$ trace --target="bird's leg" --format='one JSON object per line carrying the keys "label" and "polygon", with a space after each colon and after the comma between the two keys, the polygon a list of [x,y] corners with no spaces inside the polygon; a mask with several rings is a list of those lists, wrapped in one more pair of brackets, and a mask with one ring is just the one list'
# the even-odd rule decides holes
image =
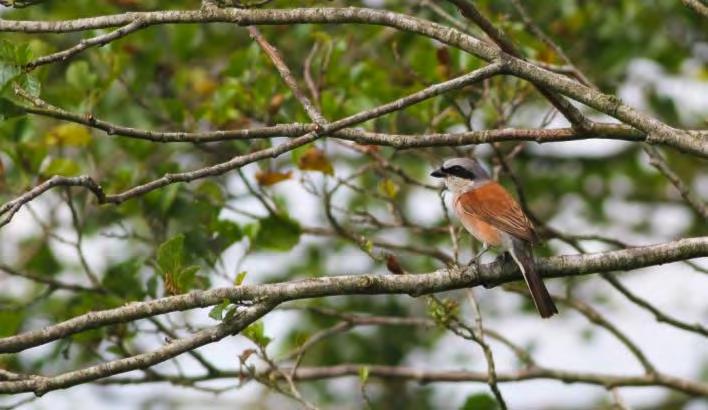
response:
{"label": "bird's leg", "polygon": [[501,255],[502,259],[502,263],[505,264],[508,262],[513,261],[513,255],[509,252],[505,252]]}
{"label": "bird's leg", "polygon": [[487,243],[483,243],[482,248],[480,251],[475,254],[475,255],[468,264],[468,266],[470,266],[475,263],[475,267],[479,270],[479,262],[481,258],[482,255],[488,251],[490,247]]}

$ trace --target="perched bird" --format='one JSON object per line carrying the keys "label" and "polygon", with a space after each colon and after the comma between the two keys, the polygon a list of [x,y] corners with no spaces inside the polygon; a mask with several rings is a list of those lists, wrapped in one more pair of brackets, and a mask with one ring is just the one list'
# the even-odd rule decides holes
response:
{"label": "perched bird", "polygon": [[532,224],[514,198],[499,184],[491,179],[488,173],[476,160],[469,158],[453,158],[445,161],[440,168],[431,173],[433,177],[444,178],[446,186],[453,194],[453,209],[467,231],[484,244],[483,251],[476,255],[476,259],[491,246],[501,247],[512,256],[522,273],[534,303],[541,317],[546,318],[558,313],[557,309],[536,269],[532,247],[537,238]]}

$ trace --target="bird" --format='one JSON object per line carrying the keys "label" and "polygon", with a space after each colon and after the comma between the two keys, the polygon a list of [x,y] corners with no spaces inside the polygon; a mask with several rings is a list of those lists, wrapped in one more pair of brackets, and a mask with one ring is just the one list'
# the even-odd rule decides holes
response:
{"label": "bird", "polygon": [[519,268],[529,290],[536,309],[543,319],[559,313],[536,268],[532,247],[537,241],[537,236],[533,225],[512,195],[501,185],[492,179],[488,173],[476,159],[463,157],[447,159],[440,168],[433,171],[430,175],[437,178],[444,178],[446,187],[453,195],[453,210],[466,230],[483,244],[483,249],[475,257],[474,262],[491,246],[498,247],[509,253]]}

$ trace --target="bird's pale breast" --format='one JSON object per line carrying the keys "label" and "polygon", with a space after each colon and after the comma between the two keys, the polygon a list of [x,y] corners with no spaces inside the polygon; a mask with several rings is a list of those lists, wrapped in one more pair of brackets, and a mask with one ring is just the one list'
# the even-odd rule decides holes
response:
{"label": "bird's pale breast", "polygon": [[498,246],[502,245],[502,238],[501,233],[498,229],[469,213],[464,210],[461,203],[455,198],[454,203],[455,211],[461,222],[468,232],[474,236],[478,240],[492,246]]}

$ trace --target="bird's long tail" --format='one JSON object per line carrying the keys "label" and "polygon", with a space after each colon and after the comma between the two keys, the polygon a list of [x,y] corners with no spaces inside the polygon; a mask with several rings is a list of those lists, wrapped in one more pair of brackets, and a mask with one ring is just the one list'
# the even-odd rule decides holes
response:
{"label": "bird's long tail", "polygon": [[510,249],[510,253],[522,272],[524,278],[529,290],[535,306],[541,317],[547,318],[559,312],[548,292],[548,291],[536,269],[535,261],[533,257],[531,245],[525,241],[514,238],[512,242],[512,249]]}

